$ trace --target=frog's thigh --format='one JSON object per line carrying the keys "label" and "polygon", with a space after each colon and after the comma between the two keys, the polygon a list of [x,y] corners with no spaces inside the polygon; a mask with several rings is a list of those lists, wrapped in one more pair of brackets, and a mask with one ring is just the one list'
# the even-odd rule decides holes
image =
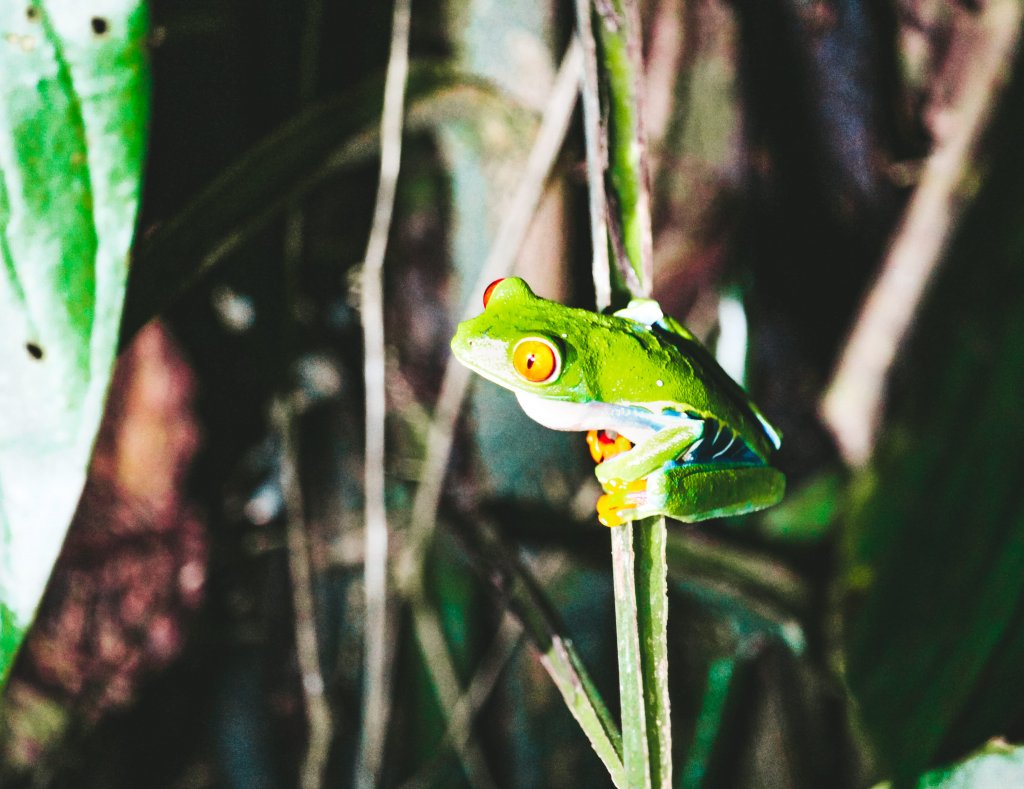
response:
{"label": "frog's thigh", "polygon": [[647,479],[647,501],[642,509],[662,512],[682,521],[691,522],[724,516],[741,514],[772,506],[782,499],[785,487],[785,476],[772,466],[728,466],[709,464],[694,464],[672,467],[660,473],[651,474]]}

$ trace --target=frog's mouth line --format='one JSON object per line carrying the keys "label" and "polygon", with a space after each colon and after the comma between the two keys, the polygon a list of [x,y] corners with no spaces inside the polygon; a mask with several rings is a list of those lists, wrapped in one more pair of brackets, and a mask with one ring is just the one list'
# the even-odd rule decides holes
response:
{"label": "frog's mouth line", "polygon": [[592,430],[613,431],[623,436],[635,445],[661,430],[679,425],[681,420],[692,421],[689,417],[675,414],[660,414],[638,406],[626,404],[613,404],[597,401],[582,403],[552,399],[537,395],[516,391],[516,396],[525,413],[535,421],[553,430],[586,432]]}

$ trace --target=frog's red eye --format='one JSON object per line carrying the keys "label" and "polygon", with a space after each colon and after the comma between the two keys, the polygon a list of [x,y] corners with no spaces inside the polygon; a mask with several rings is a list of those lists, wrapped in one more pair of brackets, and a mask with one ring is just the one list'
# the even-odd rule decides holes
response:
{"label": "frog's red eye", "polygon": [[487,307],[494,289],[502,282],[503,282],[505,278],[499,278],[488,285],[483,294],[483,304],[485,308]]}
{"label": "frog's red eye", "polygon": [[543,383],[556,380],[560,372],[561,359],[558,351],[550,341],[542,338],[528,338],[520,341],[515,347],[513,353],[513,366],[516,372],[527,381],[534,383]]}

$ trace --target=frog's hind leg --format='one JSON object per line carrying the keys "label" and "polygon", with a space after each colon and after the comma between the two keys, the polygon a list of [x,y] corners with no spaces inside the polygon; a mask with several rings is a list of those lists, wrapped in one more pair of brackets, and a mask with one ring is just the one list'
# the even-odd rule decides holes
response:
{"label": "frog's hind leg", "polygon": [[742,514],[770,507],[782,499],[785,489],[785,475],[769,465],[685,464],[668,468],[661,472],[649,475],[645,502],[636,504],[637,517],[645,517],[649,514],[664,514],[685,522],[694,522],[713,518]]}

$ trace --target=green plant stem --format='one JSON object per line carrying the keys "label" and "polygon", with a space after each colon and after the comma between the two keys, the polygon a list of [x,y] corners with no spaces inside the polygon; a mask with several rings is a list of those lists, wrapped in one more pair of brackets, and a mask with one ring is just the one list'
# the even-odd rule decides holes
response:
{"label": "green plant stem", "polygon": [[598,20],[595,28],[600,68],[607,91],[606,115],[608,168],[606,183],[608,195],[610,241],[616,257],[612,272],[613,306],[621,306],[618,301],[638,296],[649,296],[653,277],[653,246],[645,143],[642,116],[642,67],[639,11],[635,0],[611,0],[596,5]]}
{"label": "green plant stem", "polygon": [[667,538],[666,523],[664,517],[652,517],[634,523],[635,583],[638,627],[640,636],[640,650],[648,743],[652,781],[653,786],[671,786],[672,769],[670,703],[668,677],[667,620],[668,616],[666,548]]}
{"label": "green plant stem", "polygon": [[[606,193],[608,245],[614,254],[614,265],[601,266],[600,255],[595,255],[595,280],[606,271],[609,288],[596,287],[597,294],[610,293],[611,306],[622,306],[629,298],[650,295],[653,276],[652,232],[642,116],[641,59],[639,11],[635,0],[610,0],[596,5],[597,15],[576,7],[581,40],[588,42],[590,23],[595,20],[598,66],[605,92],[604,127],[591,121],[586,126],[588,157],[607,151],[607,173],[602,183]],[[664,518],[659,517],[612,529],[612,552],[619,664],[624,763],[630,786],[671,787],[672,755],[667,643],[667,591],[666,530]],[[605,166],[603,160],[590,164],[592,190],[596,173]],[[591,80],[584,80],[584,92],[594,90]],[[589,139],[606,133],[607,140]],[[599,310],[609,306],[598,302]]]}
{"label": "green plant stem", "polygon": [[648,716],[645,702],[644,659],[641,654],[641,644],[649,640],[649,632],[641,633],[638,615],[637,589],[634,572],[633,524],[627,523],[611,529],[612,561],[617,640],[617,649],[623,744],[623,763],[628,784],[631,788],[652,787],[651,761],[648,746]]}

